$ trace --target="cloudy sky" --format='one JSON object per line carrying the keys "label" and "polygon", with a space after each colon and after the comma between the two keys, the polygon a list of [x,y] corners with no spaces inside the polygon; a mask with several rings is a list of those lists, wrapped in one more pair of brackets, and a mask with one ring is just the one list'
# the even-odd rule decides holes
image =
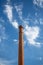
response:
{"label": "cloudy sky", "polygon": [[19,32],[18,26],[21,25],[24,27],[24,65],[43,65],[43,0],[0,0],[0,65],[18,65],[18,40],[19,34],[18,36]]}

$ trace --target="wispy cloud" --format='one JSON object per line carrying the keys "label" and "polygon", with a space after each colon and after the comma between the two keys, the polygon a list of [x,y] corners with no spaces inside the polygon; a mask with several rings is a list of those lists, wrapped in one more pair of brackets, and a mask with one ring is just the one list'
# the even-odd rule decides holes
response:
{"label": "wispy cloud", "polygon": [[[34,25],[41,23],[40,24],[43,22],[40,23],[40,19],[38,13],[36,11],[34,15],[35,15],[35,18],[30,17],[33,15],[29,14],[28,14],[26,18],[23,17],[23,4],[21,3],[22,4],[17,4],[13,6],[15,7],[17,14],[18,12],[18,16],[22,22],[24,24],[28,23],[29,25],[29,20],[32,24],[36,24]],[[38,16],[39,19],[37,19]]]}
{"label": "wispy cloud", "polygon": [[43,19],[39,17],[38,19],[36,18],[32,21],[34,21],[34,24],[38,25],[36,24],[40,25],[43,25]]}
{"label": "wispy cloud", "polygon": [[12,9],[13,7],[12,6],[7,4],[6,6],[5,4],[5,11],[4,12],[6,13],[10,23],[11,23],[13,27],[18,28],[18,22],[14,19],[13,21],[13,16]]}
{"label": "wispy cloud", "polygon": [[39,38],[39,27],[37,26],[33,26],[33,27],[26,25],[24,32],[28,41],[28,43],[32,44],[30,45],[40,46],[40,43],[35,41],[37,38],[38,36]]}
{"label": "wispy cloud", "polygon": [[3,40],[7,39],[7,37],[5,32],[5,28],[1,23],[0,25],[0,44]]}
{"label": "wispy cloud", "polygon": [[16,42],[19,40],[15,39],[12,41]]}
{"label": "wispy cloud", "polygon": [[15,4],[14,6],[16,10],[16,11],[18,14],[19,19],[21,20],[23,25],[25,26],[27,22],[28,23],[30,21],[26,20],[28,18],[24,18],[23,15],[23,3],[18,3],[20,4]]}
{"label": "wispy cloud", "polygon": [[20,19],[22,19],[22,14],[23,4],[22,3],[14,5],[15,8],[18,14]]}
{"label": "wispy cloud", "polygon": [[41,25],[43,25],[43,19],[41,17],[39,20]]}
{"label": "wispy cloud", "polygon": [[11,65],[17,61],[18,60],[7,60],[0,58],[0,65]]}
{"label": "wispy cloud", "polygon": [[43,0],[33,0],[33,3],[39,7],[43,8]]}
{"label": "wispy cloud", "polygon": [[12,22],[13,27],[18,28],[18,24],[16,20],[13,21],[15,22]]}
{"label": "wispy cloud", "polygon": [[6,13],[9,20],[10,21],[12,21],[13,16],[12,15],[12,6],[7,4],[6,6],[5,4],[5,8],[4,12]]}
{"label": "wispy cloud", "polygon": [[18,40],[17,39],[13,39],[14,45],[15,43],[18,44]]}

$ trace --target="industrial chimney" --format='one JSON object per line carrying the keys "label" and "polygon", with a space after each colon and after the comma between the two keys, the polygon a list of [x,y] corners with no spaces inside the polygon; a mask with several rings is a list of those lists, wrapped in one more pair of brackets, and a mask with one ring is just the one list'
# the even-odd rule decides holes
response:
{"label": "industrial chimney", "polygon": [[24,65],[24,46],[23,35],[23,28],[20,24],[19,29],[19,47],[18,58],[18,65]]}

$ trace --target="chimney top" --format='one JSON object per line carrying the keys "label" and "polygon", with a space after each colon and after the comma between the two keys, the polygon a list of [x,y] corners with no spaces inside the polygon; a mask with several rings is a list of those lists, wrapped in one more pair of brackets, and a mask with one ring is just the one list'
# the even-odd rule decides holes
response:
{"label": "chimney top", "polygon": [[23,28],[21,24],[19,27],[19,32],[23,32]]}
{"label": "chimney top", "polygon": [[23,28],[21,24],[19,27],[19,28]]}

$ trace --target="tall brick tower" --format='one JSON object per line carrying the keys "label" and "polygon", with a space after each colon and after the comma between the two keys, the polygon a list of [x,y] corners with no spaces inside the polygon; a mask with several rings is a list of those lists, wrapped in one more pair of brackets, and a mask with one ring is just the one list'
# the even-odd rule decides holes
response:
{"label": "tall brick tower", "polygon": [[18,65],[24,65],[24,46],[23,35],[23,28],[20,24],[19,29],[19,47],[18,58]]}

